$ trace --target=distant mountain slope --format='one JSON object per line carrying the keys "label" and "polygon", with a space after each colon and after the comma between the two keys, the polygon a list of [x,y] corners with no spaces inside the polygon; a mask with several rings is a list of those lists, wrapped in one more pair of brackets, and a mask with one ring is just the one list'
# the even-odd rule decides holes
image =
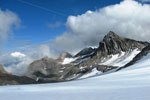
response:
{"label": "distant mountain slope", "polygon": [[[115,33],[111,31],[110,31],[99,44],[100,45],[96,48],[86,48],[82,50],[74,56],[69,55],[71,54],[66,53],[62,60],[64,60],[62,64],[58,59],[54,60],[56,59],[45,58],[35,61],[29,66],[27,76],[32,78],[40,82],[55,82],[72,80],[77,79],[84,76],[85,75],[89,77],[93,76],[99,74],[117,70],[118,68],[122,67],[131,61],[137,54],[141,52],[142,49],[149,45],[149,43],[147,42],[138,41],[126,38],[121,37],[119,36]],[[91,73],[96,73],[94,74],[90,74]],[[89,74],[91,75],[89,76],[88,74]]]}
{"label": "distant mountain slope", "polygon": [[8,74],[0,74],[0,85],[11,85],[24,84],[35,84],[39,83],[34,80],[28,77],[24,76],[19,76]]}
{"label": "distant mountain slope", "polygon": [[23,84],[34,84],[38,83],[34,80],[28,77],[24,76],[18,76],[7,73],[4,69],[2,65],[0,65],[0,85],[10,85]]}

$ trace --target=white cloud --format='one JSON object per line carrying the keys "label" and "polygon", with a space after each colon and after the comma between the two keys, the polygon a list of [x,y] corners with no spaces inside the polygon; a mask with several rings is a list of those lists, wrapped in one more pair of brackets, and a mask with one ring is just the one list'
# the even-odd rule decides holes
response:
{"label": "white cloud", "polygon": [[13,26],[15,26],[19,25],[20,20],[16,14],[8,10],[3,11],[3,10],[0,9],[0,42],[1,42],[6,39],[7,39],[8,36],[12,31]]}
{"label": "white cloud", "polygon": [[7,67],[5,66],[6,71],[15,75],[24,75],[27,71],[29,64],[33,62],[33,61],[34,60],[29,57],[24,57],[23,59],[19,58],[18,59],[17,61],[15,58],[11,58],[11,62]]}
{"label": "white cloud", "polygon": [[33,58],[39,58],[47,56],[50,57],[55,57],[55,53],[56,54],[54,49],[50,49],[53,47],[49,48],[51,47],[46,44],[42,44],[36,48],[38,50],[34,52],[36,55],[37,56]]}
{"label": "white cloud", "polygon": [[26,55],[20,52],[14,52],[10,54],[12,57],[18,58],[22,58],[26,56]]}
{"label": "white cloud", "polygon": [[6,71],[15,75],[25,75],[25,74],[27,71],[28,67],[30,64],[31,63],[36,60],[46,56],[51,57],[55,57],[54,53],[55,55],[56,53],[55,54],[54,49],[51,51],[48,45],[44,45],[44,44],[39,46],[32,48],[34,47],[27,49],[29,50],[24,50],[24,52],[22,51],[18,51],[10,53],[3,55],[0,56],[0,64],[3,64]]}
{"label": "white cloud", "polygon": [[28,65],[36,59],[33,59],[32,57],[20,52],[13,52],[5,55],[2,55],[0,58],[0,63],[4,65],[5,70],[10,73],[17,75],[24,75],[26,72],[28,68]]}
{"label": "white cloud", "polygon": [[125,0],[118,4],[112,5],[102,8],[101,8],[96,11],[88,11],[84,14],[76,16],[69,16],[67,20],[67,25],[68,31],[63,34],[55,39],[52,44],[56,46],[57,46],[63,50],[73,52],[80,50],[80,49],[85,47],[91,45],[93,46],[98,45],[99,41],[103,38],[103,36],[107,34],[110,30],[115,32],[122,36],[139,40],[145,40],[149,41],[150,39],[150,27],[149,29],[150,23],[150,5],[148,4],[142,4],[136,1],[132,0]]}

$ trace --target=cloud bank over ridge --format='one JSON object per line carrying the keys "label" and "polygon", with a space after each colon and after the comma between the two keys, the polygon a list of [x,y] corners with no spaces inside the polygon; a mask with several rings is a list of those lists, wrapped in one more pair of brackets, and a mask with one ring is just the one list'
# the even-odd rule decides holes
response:
{"label": "cloud bank over ridge", "polygon": [[62,35],[56,38],[53,42],[53,44],[65,51],[75,52],[81,49],[82,48],[89,46],[96,46],[105,34],[107,34],[110,30],[113,31],[122,36],[139,40],[145,40],[149,41],[150,37],[150,27],[149,29],[150,23],[150,12],[149,14],[150,8],[150,4],[142,4],[136,1],[132,0],[124,0],[118,4],[107,6],[103,8],[101,8],[95,11],[88,11],[85,13],[81,15],[73,16],[69,16],[66,23],[67,25],[68,31],[66,32]]}

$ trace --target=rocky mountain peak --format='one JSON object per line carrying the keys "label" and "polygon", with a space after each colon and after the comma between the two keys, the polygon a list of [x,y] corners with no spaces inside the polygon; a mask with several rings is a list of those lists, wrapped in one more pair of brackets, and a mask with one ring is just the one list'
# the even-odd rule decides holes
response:
{"label": "rocky mountain peak", "polygon": [[105,35],[104,39],[111,38],[121,38],[121,37],[117,35],[117,34],[112,31],[109,31],[107,35]]}
{"label": "rocky mountain peak", "polygon": [[119,36],[115,33],[111,31],[110,31],[103,39],[99,44],[99,48],[101,52],[108,54],[115,54],[120,52],[121,51],[126,51],[128,47],[127,48],[127,44],[125,40],[125,39]]}
{"label": "rocky mountain peak", "polygon": [[127,38],[120,37],[120,36],[115,33],[111,31],[103,38],[103,39],[99,44],[99,48],[98,48],[99,50],[98,51],[102,52],[102,53],[107,55],[108,53],[108,55],[112,54],[116,54],[122,52],[122,51],[124,52],[138,48],[136,49],[143,49],[147,44],[148,46],[148,43],[134,40]]}

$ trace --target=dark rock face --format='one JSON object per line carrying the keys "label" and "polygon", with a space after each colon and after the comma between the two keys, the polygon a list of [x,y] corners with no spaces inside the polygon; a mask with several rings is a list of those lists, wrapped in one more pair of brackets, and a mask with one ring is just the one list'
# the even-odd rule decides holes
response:
{"label": "dark rock face", "polygon": [[110,31],[104,38],[102,42],[99,43],[99,50],[102,52],[104,52],[108,54],[115,54],[120,52],[121,51],[126,51],[128,48],[126,43],[124,39],[124,38],[119,37],[119,36],[114,33]]}
{"label": "dark rock face", "polygon": [[99,46],[97,50],[97,56],[101,56],[104,55],[104,56],[106,55],[115,54],[119,53],[123,51],[124,52],[128,52],[126,51],[132,50],[137,48],[141,50],[150,43],[138,41],[126,38],[123,38],[114,33],[115,32],[110,31],[99,44]]}
{"label": "dark rock face", "polygon": [[[56,82],[72,80],[77,78],[87,73],[91,72],[93,68],[96,68],[98,71],[105,72],[109,71],[113,69],[117,69],[119,67],[115,66],[99,65],[99,63],[101,63],[103,59],[108,57],[110,55],[119,54],[122,52],[127,52],[136,49],[142,50],[144,48],[150,44],[147,42],[143,42],[121,37],[116,34],[115,33],[110,31],[99,44],[99,47],[95,49],[91,48],[86,48],[82,50],[74,56],[72,56],[77,58],[77,59],[69,64],[63,65],[60,63],[58,59],[54,60],[56,59],[45,58],[35,61],[34,62],[30,64],[28,71],[27,76],[32,78],[33,79],[38,81],[39,82]],[[62,60],[67,57],[67,58],[72,57],[70,54],[67,53],[63,54],[58,58]]]}
{"label": "dark rock face", "polygon": [[[99,66],[99,63],[101,63],[105,57],[106,59],[110,56],[109,55],[121,54],[121,52],[130,52],[135,49],[137,49],[141,50],[148,45],[150,44],[146,42],[144,42],[138,41],[126,38],[121,37],[116,34],[115,33],[110,31],[99,44],[99,46],[92,55],[88,56],[88,58],[89,59],[83,58],[87,60],[84,60],[81,64],[80,62],[78,66],[82,67],[85,66],[89,67],[90,66]],[[114,69],[114,66],[109,66],[101,66],[101,69],[103,69],[103,68],[106,69]],[[103,70],[100,70],[102,71],[103,73]],[[107,70],[104,72],[108,71],[108,70]],[[82,58],[81,60],[83,60]],[[106,68],[105,67],[108,67]]]}
{"label": "dark rock face", "polygon": [[97,65],[96,68],[98,71],[105,72],[109,71],[113,69],[116,69],[117,67],[118,66],[113,66],[101,65]]}
{"label": "dark rock face", "polygon": [[36,84],[38,83],[34,80],[30,78],[23,76],[17,76],[9,74],[0,74],[0,85],[13,85],[26,84]]}
{"label": "dark rock face", "polygon": [[90,47],[88,48],[86,48],[82,50],[73,57],[79,57],[89,55],[95,52],[96,49],[94,47],[94,49]]}

